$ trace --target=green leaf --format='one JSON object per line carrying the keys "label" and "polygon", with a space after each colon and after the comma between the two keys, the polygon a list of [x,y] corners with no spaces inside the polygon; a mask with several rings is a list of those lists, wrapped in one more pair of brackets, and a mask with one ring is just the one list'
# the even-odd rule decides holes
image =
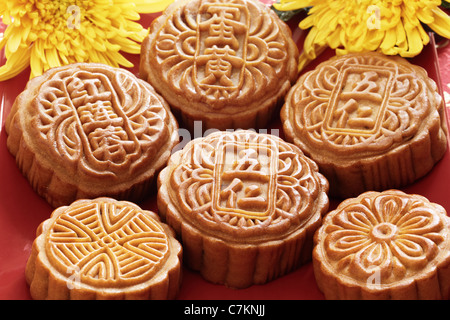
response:
{"label": "green leaf", "polygon": [[275,8],[272,6],[271,5],[271,9],[278,15],[281,20],[286,22],[299,13],[303,11],[307,11],[311,8],[298,9],[296,10],[286,11],[280,11]]}

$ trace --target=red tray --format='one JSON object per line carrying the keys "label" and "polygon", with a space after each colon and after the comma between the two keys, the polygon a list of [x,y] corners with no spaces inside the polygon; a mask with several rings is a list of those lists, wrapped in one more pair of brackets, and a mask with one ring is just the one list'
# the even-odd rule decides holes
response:
{"label": "red tray", "polygon": [[[29,289],[25,281],[24,271],[38,225],[44,220],[48,218],[53,210],[48,204],[33,191],[28,182],[22,175],[15,164],[15,160],[8,151],[6,145],[7,136],[4,127],[5,119],[17,95],[24,89],[29,77],[29,70],[25,70],[22,74],[8,81],[0,82],[0,220],[0,300],[21,300],[30,299]],[[264,285],[256,285],[246,289],[237,290],[209,283],[202,279],[200,275],[187,269],[184,270],[184,276],[179,298],[193,300],[202,299],[206,300],[227,299],[247,300],[251,299],[262,300],[324,299],[316,284],[311,263],[310,263],[289,274]],[[414,184],[403,189],[407,192],[420,194],[443,206],[450,212],[450,198],[447,193],[450,179],[450,156],[448,150],[444,157],[427,176]],[[431,43],[425,47],[422,53],[411,61],[425,68],[428,72],[430,77],[437,82],[442,93],[438,59],[433,38]],[[306,33],[297,27],[297,21],[293,20],[289,22],[293,32],[293,37],[301,50]],[[155,195],[149,195],[149,199],[139,204],[142,208],[157,211],[155,200]],[[307,69],[311,69],[320,62],[332,56],[334,52],[330,50],[325,52],[315,61],[309,65]],[[139,58],[136,54],[126,56],[135,63],[135,67],[130,70],[137,75]],[[141,23],[147,28],[156,15],[143,15]],[[279,129],[282,133],[279,119],[275,119],[268,129]],[[4,64],[5,60],[3,52],[0,52],[0,65]],[[337,203],[332,200],[330,205],[334,207]],[[0,23],[0,33],[3,27]]]}

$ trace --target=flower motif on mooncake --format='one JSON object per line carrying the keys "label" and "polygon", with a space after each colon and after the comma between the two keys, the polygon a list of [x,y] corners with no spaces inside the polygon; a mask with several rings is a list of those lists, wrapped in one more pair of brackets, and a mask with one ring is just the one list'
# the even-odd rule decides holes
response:
{"label": "flower motif on mooncake", "polygon": [[[380,192],[366,192],[358,197],[343,201],[337,209],[327,214],[322,226],[316,233],[314,255],[315,270],[319,285],[327,297],[350,298],[360,297],[373,298],[377,297],[388,298],[416,298],[431,299],[449,296],[450,280],[448,273],[450,269],[450,220],[444,208],[418,195],[409,195],[397,190]],[[340,286],[346,286],[341,292],[332,285],[336,280]],[[357,287],[359,291],[352,293],[351,287]]]}

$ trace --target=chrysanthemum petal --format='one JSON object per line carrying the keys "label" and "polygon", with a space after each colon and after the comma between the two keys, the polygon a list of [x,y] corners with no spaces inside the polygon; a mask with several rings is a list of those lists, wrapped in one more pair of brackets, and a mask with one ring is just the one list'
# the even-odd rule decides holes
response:
{"label": "chrysanthemum petal", "polygon": [[25,24],[21,31],[21,43],[26,43],[28,41],[28,37],[30,33],[31,29],[31,24],[27,23],[28,24]]}
{"label": "chrysanthemum petal", "polygon": [[12,32],[6,33],[5,31],[5,38],[9,39],[7,41],[6,47],[8,51],[12,52],[16,52],[18,49],[20,45],[22,39],[21,37],[21,33],[16,31],[17,32]]}
{"label": "chrysanthemum petal", "polygon": [[[117,44],[117,47],[121,49],[123,51],[129,53],[135,54],[139,54],[141,48],[140,44],[129,39],[123,38],[112,39],[113,42],[110,44]],[[111,50],[114,51],[120,51],[118,50]]]}
{"label": "chrysanthemum petal", "polygon": [[[29,50],[27,63],[31,66],[30,78],[43,73],[46,69],[60,65],[76,62],[100,62],[116,66],[133,66],[119,51],[135,54],[140,53],[140,46],[148,31],[139,23],[140,13],[161,11],[174,0],[82,0],[72,1],[50,0],[12,0],[0,2],[0,16],[3,16],[3,22],[8,24],[4,38],[0,40],[0,49],[4,47],[8,63],[1,69],[6,76],[14,74],[10,71],[23,56],[24,48]],[[68,9],[75,4],[74,10]]]}
{"label": "chrysanthemum petal", "polygon": [[302,53],[301,53],[298,59],[298,70],[299,72],[304,69],[307,65],[309,63],[314,59],[312,59],[308,58],[304,52]]}
{"label": "chrysanthemum petal", "polygon": [[327,40],[328,40],[328,46],[333,49],[336,49],[341,44],[339,40],[339,35],[341,31],[341,29],[339,28],[335,28],[333,32],[334,33],[331,33]]}
{"label": "chrysanthemum petal", "polygon": [[397,39],[397,34],[395,29],[388,29],[385,33],[383,40],[380,45],[380,48],[382,51],[383,52],[392,48],[396,45]]}
{"label": "chrysanthemum petal", "polygon": [[140,0],[136,1],[135,2],[137,11],[141,13],[154,13],[162,11],[175,0],[144,0],[138,1]]}
{"label": "chrysanthemum petal", "polygon": [[318,29],[316,28],[312,28],[309,32],[306,38],[304,43],[303,50],[304,51],[306,56],[311,59],[315,59],[316,57],[315,45],[318,44],[315,39],[317,34]]}
{"label": "chrysanthemum petal", "polygon": [[401,55],[405,57],[411,57],[420,53],[425,45],[429,43],[429,37],[422,24],[426,24],[441,36],[450,38],[450,17],[439,8],[441,0],[338,0],[280,0],[278,4],[273,4],[276,9],[282,11],[294,10],[309,7],[308,16],[299,23],[299,27],[303,29],[309,29],[309,33],[305,40],[303,55],[299,62],[299,66],[304,65],[317,54],[317,48],[325,43],[338,54],[344,54],[349,52],[370,51],[379,51],[391,55]]}
{"label": "chrysanthemum petal", "polygon": [[420,53],[422,51],[423,47],[422,39],[421,38],[420,33],[417,28],[415,28],[410,30],[406,33],[407,37],[408,45],[408,50],[399,53],[404,57],[413,57]]}
{"label": "chrysanthemum petal", "polygon": [[365,51],[375,51],[379,48],[385,37],[385,33],[377,30],[369,30],[366,37],[366,40],[363,45]]}
{"label": "chrysanthemum petal", "polygon": [[311,6],[311,0],[281,0],[280,3],[274,3],[273,6],[278,10],[283,11],[287,11],[300,9],[305,8]]}
{"label": "chrysanthemum petal", "polygon": [[34,77],[38,75],[42,74],[44,68],[43,65],[42,60],[39,54],[37,53],[36,52],[36,46],[34,46],[31,48],[30,65],[31,73],[33,76]]}
{"label": "chrysanthemum petal", "polygon": [[430,28],[440,35],[447,38],[450,38],[450,17],[444,12],[440,9],[438,8],[433,10],[434,16],[434,21],[428,25]]}
{"label": "chrysanthemum petal", "polygon": [[8,57],[6,63],[0,67],[0,81],[4,81],[14,77],[19,74],[29,66],[30,60],[30,49],[19,49],[12,55]]}
{"label": "chrysanthemum petal", "polygon": [[306,17],[301,21],[300,20],[299,26],[300,28],[305,30],[313,26],[314,26],[315,22],[315,17],[311,15],[310,15]]}
{"label": "chrysanthemum petal", "polygon": [[314,49],[314,57],[312,58],[306,55],[305,51],[301,52],[298,59],[298,70],[299,72],[302,70],[312,61],[324,51],[327,47],[328,46],[325,45],[321,46],[316,46]]}
{"label": "chrysanthemum petal", "polygon": [[423,23],[428,24],[433,22],[434,20],[434,16],[431,10],[418,10],[416,13],[418,19]]}
{"label": "chrysanthemum petal", "polygon": [[122,55],[118,52],[110,51],[112,52],[107,52],[106,55],[107,56],[111,58],[119,64],[125,67],[131,67],[135,66]]}
{"label": "chrysanthemum petal", "polygon": [[48,49],[45,51],[46,59],[50,68],[61,66],[61,63],[59,59],[57,51],[55,47]]}

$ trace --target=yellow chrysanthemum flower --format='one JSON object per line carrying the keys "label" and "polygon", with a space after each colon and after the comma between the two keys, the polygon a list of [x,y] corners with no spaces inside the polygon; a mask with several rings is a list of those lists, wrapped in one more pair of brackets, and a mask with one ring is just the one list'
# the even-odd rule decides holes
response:
{"label": "yellow chrysanthemum flower", "polygon": [[336,50],[336,54],[344,54],[350,52],[379,51],[387,55],[399,55],[405,57],[413,57],[420,53],[425,45],[429,42],[429,36],[423,27],[423,23],[443,37],[450,38],[450,17],[439,8],[442,0],[281,0],[273,6],[280,11],[288,11],[310,7],[307,17],[300,22],[299,27],[303,29],[310,29],[304,43],[303,52],[299,61],[300,70],[309,62],[317,57],[324,48],[329,47]]}
{"label": "yellow chrysanthemum flower", "polygon": [[120,51],[135,54],[139,53],[141,43],[148,31],[137,22],[140,18],[139,13],[149,13],[161,11],[174,0],[20,0],[1,0],[0,5],[0,16],[7,27],[0,42],[0,49],[5,49],[6,63],[0,67],[0,81],[14,77],[30,65],[30,78],[42,74],[46,69],[76,62],[101,62],[116,67],[120,66],[131,67],[132,63],[123,56]]}

